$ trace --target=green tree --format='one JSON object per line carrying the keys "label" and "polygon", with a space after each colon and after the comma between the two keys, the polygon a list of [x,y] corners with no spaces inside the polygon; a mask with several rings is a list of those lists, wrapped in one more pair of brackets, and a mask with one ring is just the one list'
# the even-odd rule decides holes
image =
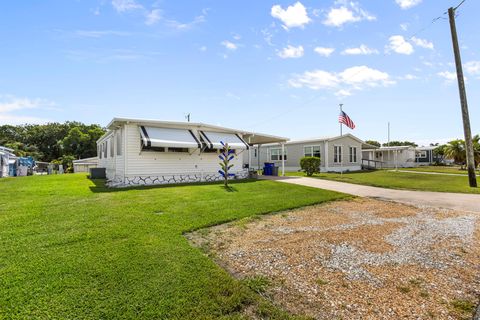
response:
{"label": "green tree", "polygon": [[79,127],[75,127],[70,130],[65,138],[60,141],[60,145],[63,152],[62,153],[69,155],[74,155],[74,157],[83,158],[85,154],[88,154],[86,149],[89,147],[89,143],[90,137],[88,134],[82,132]]}
{"label": "green tree", "polygon": [[383,146],[409,146],[415,147],[419,146],[415,143],[410,141],[392,141],[389,143],[384,143]]}
{"label": "green tree", "polygon": [[478,167],[480,163],[480,135],[478,134],[473,137],[474,155],[475,163],[475,167]]}
{"label": "green tree", "polygon": [[438,156],[437,157],[438,161],[436,162],[443,162],[444,158],[445,160],[446,153],[445,155],[446,151],[445,150],[447,145],[443,144],[444,145],[438,145],[437,143],[437,146],[434,150],[433,148],[433,153]]}
{"label": "green tree", "polygon": [[375,140],[366,140],[365,143],[367,143],[367,144],[379,147],[381,147],[381,146],[380,142],[379,142]]}
{"label": "green tree", "polygon": [[302,157],[300,160],[300,166],[303,171],[308,175],[306,176],[311,176],[315,173],[319,173],[321,161],[320,157]]}
{"label": "green tree", "polygon": [[465,142],[460,139],[456,139],[458,140],[449,141],[444,150],[446,158],[453,159],[453,160],[456,164],[460,164],[462,166],[462,170],[466,162],[466,157]]}

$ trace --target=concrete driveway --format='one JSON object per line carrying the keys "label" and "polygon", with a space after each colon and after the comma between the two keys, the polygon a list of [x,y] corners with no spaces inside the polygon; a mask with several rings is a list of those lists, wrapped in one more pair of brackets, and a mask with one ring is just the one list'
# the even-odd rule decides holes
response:
{"label": "concrete driveway", "polygon": [[360,185],[305,177],[280,177],[262,176],[261,179],[275,180],[280,182],[300,185],[329,190],[350,194],[363,197],[370,197],[400,202],[417,206],[428,206],[440,208],[444,208],[467,211],[480,212],[480,195],[471,194],[451,193],[438,192],[416,191],[390,189]]}

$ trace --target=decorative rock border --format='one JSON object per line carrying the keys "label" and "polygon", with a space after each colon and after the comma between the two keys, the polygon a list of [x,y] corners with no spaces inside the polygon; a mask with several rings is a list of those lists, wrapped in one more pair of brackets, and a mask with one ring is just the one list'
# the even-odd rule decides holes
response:
{"label": "decorative rock border", "polygon": [[[177,174],[154,176],[141,176],[125,177],[125,180],[118,179],[108,180],[106,185],[109,187],[126,187],[131,186],[154,185],[177,184],[183,183],[206,182],[220,181],[224,178],[218,173],[192,173],[190,174]],[[243,170],[235,172],[235,176],[231,178],[233,180],[244,179],[248,178],[248,170]]]}

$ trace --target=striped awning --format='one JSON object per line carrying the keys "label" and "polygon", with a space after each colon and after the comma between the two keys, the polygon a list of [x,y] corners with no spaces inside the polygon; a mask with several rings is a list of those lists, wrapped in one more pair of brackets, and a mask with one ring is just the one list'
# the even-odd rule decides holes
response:
{"label": "striped awning", "polygon": [[231,149],[248,149],[249,145],[237,134],[229,133],[214,132],[200,131],[199,132],[202,138],[209,148],[215,149],[219,149],[223,148],[222,143],[228,144]]}
{"label": "striped awning", "polygon": [[141,137],[144,147],[148,148],[153,147],[188,148],[201,148],[201,143],[193,133],[191,130],[183,129],[166,128],[154,127],[140,126],[139,128]]}

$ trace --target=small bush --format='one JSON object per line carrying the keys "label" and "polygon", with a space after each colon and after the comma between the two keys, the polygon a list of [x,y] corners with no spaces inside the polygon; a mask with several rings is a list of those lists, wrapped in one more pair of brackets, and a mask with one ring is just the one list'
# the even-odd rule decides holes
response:
{"label": "small bush", "polygon": [[306,176],[311,176],[315,173],[319,173],[321,161],[320,157],[302,157],[300,161],[300,166],[303,171],[308,175]]}

